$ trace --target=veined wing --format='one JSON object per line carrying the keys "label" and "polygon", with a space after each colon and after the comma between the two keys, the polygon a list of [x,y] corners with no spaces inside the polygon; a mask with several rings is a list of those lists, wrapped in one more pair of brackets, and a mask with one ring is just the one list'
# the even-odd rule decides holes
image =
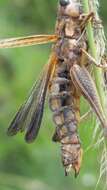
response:
{"label": "veined wing", "polygon": [[18,131],[21,131],[26,130],[25,140],[29,143],[33,141],[34,141],[37,135],[41,124],[43,113],[44,106],[46,94],[49,82],[51,77],[53,73],[54,68],[57,61],[56,57],[52,53],[52,55],[49,62],[45,67],[43,71],[42,75],[40,79],[34,86],[32,89],[31,94],[30,94],[28,99],[27,100],[20,108],[18,112],[15,117],[11,123],[9,128],[8,129],[8,135],[12,136],[16,134],[17,134]]}
{"label": "veined wing", "polygon": [[58,38],[56,35],[34,35],[30,36],[23,37],[13,38],[0,40],[0,48],[12,48],[19,47],[30,46],[39,44],[43,44],[52,42],[56,42]]}

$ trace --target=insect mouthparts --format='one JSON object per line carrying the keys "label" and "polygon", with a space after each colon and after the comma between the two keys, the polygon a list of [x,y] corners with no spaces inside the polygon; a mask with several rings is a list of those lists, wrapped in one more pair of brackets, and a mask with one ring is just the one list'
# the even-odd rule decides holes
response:
{"label": "insect mouthparts", "polygon": [[60,5],[62,6],[66,6],[71,2],[68,0],[60,0]]}

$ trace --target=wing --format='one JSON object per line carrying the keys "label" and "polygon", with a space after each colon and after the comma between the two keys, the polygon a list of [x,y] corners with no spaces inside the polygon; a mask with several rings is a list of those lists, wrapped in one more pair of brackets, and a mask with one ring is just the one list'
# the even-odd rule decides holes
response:
{"label": "wing", "polygon": [[80,67],[80,66],[75,64],[71,69],[70,72],[73,83],[74,81],[75,86],[79,88],[82,94],[87,100],[95,112],[99,119],[102,125],[102,126],[104,129],[105,136],[107,136],[107,123],[105,115],[104,115],[102,107],[100,102],[99,95],[98,95],[96,87],[89,73],[85,68],[86,67]]}
{"label": "wing", "polygon": [[51,42],[56,42],[58,37],[55,35],[34,35],[30,36],[23,37],[13,38],[0,40],[0,48],[13,48],[17,47],[30,46],[39,44],[43,44]]}
{"label": "wing", "polygon": [[34,141],[37,136],[41,123],[42,119],[44,106],[46,94],[48,87],[49,82],[56,64],[57,62],[56,56],[53,54],[50,58],[49,62],[45,67],[41,76],[40,80],[36,82],[36,83],[33,87],[31,92],[27,100],[20,108],[12,122],[11,122],[10,126],[7,131],[8,135],[12,136],[16,134],[20,131],[26,130],[25,140],[29,143],[33,141]]}

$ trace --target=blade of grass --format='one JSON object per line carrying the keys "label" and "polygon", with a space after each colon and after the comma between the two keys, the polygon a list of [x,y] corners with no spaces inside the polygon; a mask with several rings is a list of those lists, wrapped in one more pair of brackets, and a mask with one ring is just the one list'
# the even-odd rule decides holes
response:
{"label": "blade of grass", "polygon": [[[106,95],[104,91],[104,87],[103,83],[104,84],[102,72],[103,72],[102,69],[99,68],[94,65],[93,64],[93,69],[95,80],[96,85],[99,95],[103,111],[104,111],[104,112],[106,116]],[[99,62],[99,56],[97,50],[97,48],[95,40],[93,25],[92,24],[90,20],[87,24],[87,25],[86,29],[88,42],[92,57],[94,57],[95,60]],[[106,153],[102,153],[102,157],[104,157],[104,161],[102,163],[101,161],[100,169],[100,173],[96,186],[96,190],[98,186],[102,177],[103,177],[104,174],[105,176],[106,182],[107,180],[107,166],[105,161],[107,160],[107,139],[104,138],[103,142],[102,140],[103,145],[103,149],[105,152]],[[82,1],[84,12],[85,13],[87,14],[90,13],[90,2],[92,1],[86,0],[82,0]],[[97,9],[95,5],[94,7],[94,11],[95,15],[99,15],[97,13]],[[93,5],[94,5],[99,2],[96,0],[92,0]],[[104,36],[103,37],[103,32],[101,35],[101,39],[98,39],[104,42],[105,44],[104,40],[102,40]],[[104,53],[104,51],[102,51],[101,55],[105,54]],[[104,170],[102,170],[102,166],[104,165]],[[99,135],[98,140],[100,140],[100,136]],[[107,185],[105,182],[105,187],[107,187],[106,185]],[[101,48],[100,46],[100,50],[101,52]],[[104,43],[103,45],[105,45]]]}
{"label": "blade of grass", "polygon": [[[105,94],[102,87],[103,85],[102,70],[94,65],[93,67],[95,80],[96,86],[99,94],[102,107],[104,112],[105,112]],[[92,56],[93,57],[97,60],[95,61],[98,61],[98,58],[96,49],[97,49],[96,47],[93,28],[91,21],[90,20],[87,24],[86,29],[87,33],[87,37],[89,46]],[[90,13],[89,2],[89,0],[82,0],[84,12],[85,13],[87,14]],[[97,10],[94,10],[95,14]]]}

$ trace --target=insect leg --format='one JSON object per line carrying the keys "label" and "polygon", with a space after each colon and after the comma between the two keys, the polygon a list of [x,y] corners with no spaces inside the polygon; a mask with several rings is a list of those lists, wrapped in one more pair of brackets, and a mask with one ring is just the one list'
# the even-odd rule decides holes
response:
{"label": "insect leg", "polygon": [[33,35],[31,36],[21,37],[6,39],[0,40],[0,48],[14,48],[19,47],[30,46],[40,44],[44,44],[52,42],[56,42],[58,37],[55,35]]}
{"label": "insect leg", "polygon": [[94,12],[89,12],[91,13],[85,14],[80,15],[80,19],[82,22],[81,21],[81,25],[84,29],[84,27],[88,22],[89,21],[93,19],[94,17]]}
{"label": "insect leg", "polygon": [[91,106],[98,117],[101,123],[104,130],[104,135],[107,136],[107,123],[105,115],[104,115],[102,107],[100,101],[98,93],[95,85],[89,73],[86,69],[85,67],[81,67],[78,65],[74,64],[71,68],[70,72],[71,78],[75,86],[81,91],[82,95],[86,98],[88,102]]}
{"label": "insect leg", "polygon": [[82,53],[86,56],[87,56],[88,60],[92,62],[98,67],[103,68],[101,69],[107,70],[107,65],[106,60],[105,62],[102,58],[102,63],[98,64],[96,61],[85,49],[81,48]]}

